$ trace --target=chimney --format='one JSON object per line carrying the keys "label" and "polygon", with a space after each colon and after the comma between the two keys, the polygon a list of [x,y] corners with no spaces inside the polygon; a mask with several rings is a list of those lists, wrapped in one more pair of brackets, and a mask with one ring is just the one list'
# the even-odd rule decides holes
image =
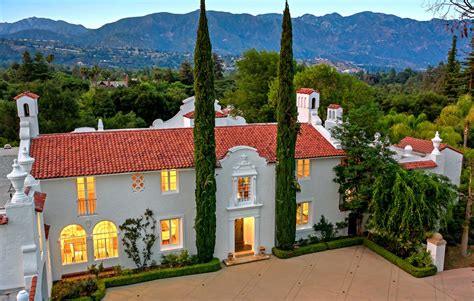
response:
{"label": "chimney", "polygon": [[14,98],[17,104],[17,114],[20,119],[20,123],[23,122],[29,122],[29,134],[31,138],[37,137],[39,135],[38,112],[38,102],[39,96],[31,92],[27,91],[18,95]]}
{"label": "chimney", "polygon": [[303,123],[310,123],[314,125],[321,125],[321,121],[318,115],[318,111],[320,102],[320,96],[319,92],[313,89],[309,88],[302,88],[297,91],[296,99],[297,103],[298,115],[298,122]]}
{"label": "chimney", "polygon": [[339,125],[342,124],[342,120],[343,110],[341,106],[337,104],[330,104],[327,109],[327,118],[325,122],[325,128],[329,131],[334,127]]}

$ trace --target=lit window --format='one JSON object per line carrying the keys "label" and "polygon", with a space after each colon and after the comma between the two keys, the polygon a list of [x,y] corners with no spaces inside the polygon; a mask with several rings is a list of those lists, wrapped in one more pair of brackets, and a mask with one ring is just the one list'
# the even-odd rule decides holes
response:
{"label": "lit window", "polygon": [[87,262],[87,252],[86,233],[84,229],[79,225],[69,225],[64,228],[61,232],[60,236],[60,240],[62,260],[63,265],[75,263]]}
{"label": "lit window", "polygon": [[77,180],[77,185],[78,207],[78,212],[79,216],[91,215],[96,213],[96,208],[95,185],[95,177],[78,177]]}
{"label": "lit window", "polygon": [[94,254],[95,260],[103,259],[107,258],[118,257],[118,244],[117,229],[114,223],[107,221],[102,221],[95,226],[93,230]]}
{"label": "lit window", "polygon": [[297,225],[300,226],[307,225],[309,222],[309,216],[310,206],[309,202],[303,202],[297,204],[296,221]]}
{"label": "lit window", "polygon": [[37,223],[38,227],[39,241],[40,252],[43,252],[43,240],[41,219],[40,213],[37,213]]}
{"label": "lit window", "polygon": [[305,159],[303,160],[297,160],[297,170],[298,178],[302,178],[309,177],[310,175],[310,161],[309,159]]}
{"label": "lit window", "polygon": [[165,171],[161,171],[161,180],[162,192],[178,191],[177,190],[177,171],[175,170],[163,170]]}
{"label": "lit window", "polygon": [[251,197],[251,178],[249,177],[238,177],[238,185],[237,198],[239,202],[245,202],[250,201]]}
{"label": "lit window", "polygon": [[181,222],[179,218],[176,218],[172,219],[168,219],[162,220],[160,221],[161,227],[161,245],[164,246],[177,246],[181,244],[180,225]]}
{"label": "lit window", "polygon": [[145,179],[143,175],[141,174],[134,174],[131,179],[132,181],[132,191],[135,192],[140,192],[144,190],[145,186]]}

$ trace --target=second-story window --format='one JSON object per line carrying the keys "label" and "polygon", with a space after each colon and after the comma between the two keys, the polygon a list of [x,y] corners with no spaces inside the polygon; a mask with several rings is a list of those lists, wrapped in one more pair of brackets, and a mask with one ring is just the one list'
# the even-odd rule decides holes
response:
{"label": "second-story window", "polygon": [[237,198],[239,202],[246,202],[251,200],[251,178],[249,177],[238,177],[238,185]]}
{"label": "second-story window", "polygon": [[78,216],[84,216],[94,214],[96,213],[96,206],[95,183],[95,177],[80,177],[75,181],[77,182],[78,210]]}
{"label": "second-story window", "polygon": [[308,159],[305,159],[301,160],[297,160],[297,172],[298,178],[306,178],[310,177],[310,160]]}
{"label": "second-story window", "polygon": [[165,170],[161,171],[161,182],[162,192],[176,192],[177,190],[178,185],[177,180],[177,170],[173,169],[171,170]]}

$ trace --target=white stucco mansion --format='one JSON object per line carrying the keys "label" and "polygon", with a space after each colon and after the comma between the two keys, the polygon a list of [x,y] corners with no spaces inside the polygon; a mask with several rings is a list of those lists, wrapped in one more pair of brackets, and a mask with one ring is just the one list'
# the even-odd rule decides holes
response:
{"label": "white stucco mansion", "polygon": [[[50,296],[51,282],[67,275],[83,272],[92,264],[102,262],[105,267],[120,265],[133,268],[134,264],[124,252],[118,227],[128,218],[141,216],[149,207],[157,219],[159,241],[155,242],[153,259],[159,261],[160,255],[185,249],[195,254],[195,234],[193,226],[195,217],[192,113],[194,105],[194,98],[185,100],[179,113],[169,121],[156,121],[150,129],[115,130],[91,129],[68,133],[40,135],[38,123],[38,95],[26,91],[15,98],[20,119],[20,152],[9,177],[16,192],[0,212],[0,294],[25,288],[31,300],[41,300]],[[227,258],[229,253],[238,254],[243,252],[251,255],[262,246],[268,251],[275,245],[275,196],[276,124],[247,124],[243,118],[230,116],[216,103],[216,119],[227,120],[217,122],[216,135],[217,226],[215,256],[221,259]],[[343,221],[348,213],[339,210],[340,199],[333,169],[344,156],[344,152],[328,130],[342,122],[342,108],[337,105],[329,105],[324,127],[318,115],[319,92],[306,88],[297,91],[298,118],[301,126],[296,145],[297,175],[301,188],[297,195],[297,239],[312,234],[312,226],[323,215],[333,222]],[[411,151],[404,145],[399,146],[399,159],[410,168],[434,168],[434,172],[446,174],[458,185],[462,155],[448,146],[440,146],[439,137],[430,142],[431,150],[425,145],[424,154],[414,144]]]}

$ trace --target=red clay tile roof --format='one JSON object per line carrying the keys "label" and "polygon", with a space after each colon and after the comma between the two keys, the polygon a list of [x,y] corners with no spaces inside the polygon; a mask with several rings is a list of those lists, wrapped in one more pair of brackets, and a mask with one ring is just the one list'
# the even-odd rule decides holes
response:
{"label": "red clay tile roof", "polygon": [[24,92],[14,97],[14,100],[16,100],[24,96],[27,96],[34,99],[38,99],[40,96],[32,92],[28,91]]}
{"label": "red clay tile roof", "polygon": [[[215,113],[215,117],[218,118],[224,118],[228,116],[229,115],[222,112],[216,111]],[[190,111],[192,112],[189,112],[183,115],[185,117],[190,119],[194,119],[194,111]]]}
{"label": "red clay tile roof", "polygon": [[34,193],[35,211],[38,212],[43,212],[44,207],[46,199],[47,194],[36,191]]}
{"label": "red clay tile roof", "polygon": [[4,214],[0,214],[0,225],[3,225],[8,224],[8,217]]}
{"label": "red clay tile roof", "polygon": [[315,92],[317,92],[317,91],[311,88],[301,88],[297,90],[297,93],[300,94],[305,94],[309,95]]}
{"label": "red clay tile roof", "polygon": [[[33,139],[30,152],[32,157],[36,158],[31,174],[38,179],[69,177],[147,171],[175,168],[189,168],[193,166],[193,128],[180,128],[176,129],[125,130],[81,133],[72,133],[41,135]],[[270,162],[276,162],[276,142],[277,124],[253,124],[249,125],[216,127],[216,154],[218,159],[222,159],[230,148],[241,145],[246,145],[257,149],[260,155]],[[297,139],[296,155],[297,159],[324,157],[343,156],[344,152],[333,147],[315,128],[308,124],[301,124],[301,129]]]}
{"label": "red clay tile roof", "polygon": [[37,276],[33,276],[31,284],[31,287],[29,291],[29,301],[34,301],[36,292],[37,284]]}
{"label": "red clay tile roof", "polygon": [[402,163],[400,164],[402,168],[408,170],[419,169],[436,168],[437,166],[436,162],[435,162],[431,160],[426,160],[428,161],[418,161]]}
{"label": "red clay tile roof", "polygon": [[327,107],[330,109],[337,109],[341,108],[341,106],[337,104],[331,104]]}
{"label": "red clay tile roof", "polygon": [[44,224],[45,239],[48,240],[49,236],[50,225],[46,224]]}
{"label": "red clay tile roof", "polygon": [[[406,145],[411,145],[414,151],[419,153],[428,154],[432,152],[434,147],[432,141],[428,140],[426,140],[410,137],[406,137],[403,139],[397,144],[394,146],[404,149]],[[445,143],[441,143],[440,146],[440,151],[444,150],[444,149],[448,148],[452,150],[461,154],[463,154],[461,151],[454,148]]]}

